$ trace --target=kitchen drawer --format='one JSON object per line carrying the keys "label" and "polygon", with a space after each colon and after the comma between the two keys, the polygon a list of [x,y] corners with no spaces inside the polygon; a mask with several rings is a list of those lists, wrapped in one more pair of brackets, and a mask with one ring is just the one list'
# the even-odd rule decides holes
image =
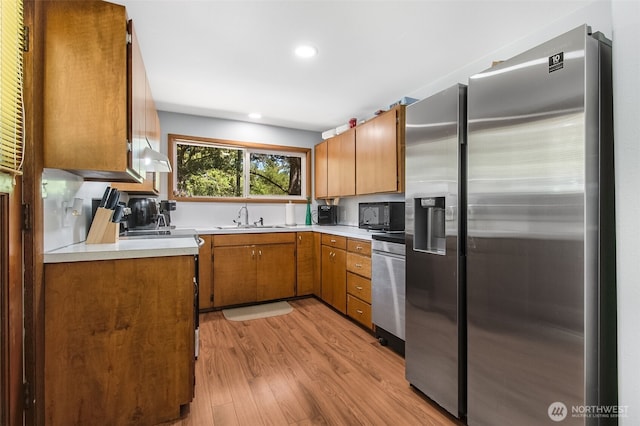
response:
{"label": "kitchen drawer", "polygon": [[322,244],[325,245],[342,249],[346,249],[347,243],[347,238],[345,237],[327,234],[322,234]]}
{"label": "kitchen drawer", "polygon": [[371,242],[369,241],[354,239],[349,238],[347,242],[347,251],[357,253],[366,256],[371,256]]}
{"label": "kitchen drawer", "polygon": [[371,258],[357,254],[349,252],[347,254],[347,270],[365,277],[371,278]]}
{"label": "kitchen drawer", "polygon": [[371,280],[350,272],[347,272],[347,292],[351,294],[368,303],[371,303]]}
{"label": "kitchen drawer", "polygon": [[347,298],[347,315],[360,323],[366,327],[372,329],[371,312],[371,305],[355,297],[348,293]]}

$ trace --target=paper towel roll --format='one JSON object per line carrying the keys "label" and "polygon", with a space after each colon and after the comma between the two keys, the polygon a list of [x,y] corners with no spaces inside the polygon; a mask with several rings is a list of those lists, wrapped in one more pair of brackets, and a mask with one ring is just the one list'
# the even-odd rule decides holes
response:
{"label": "paper towel roll", "polygon": [[286,204],[285,207],[286,207],[285,212],[285,225],[290,226],[294,226],[296,225],[295,218],[295,204],[291,203]]}

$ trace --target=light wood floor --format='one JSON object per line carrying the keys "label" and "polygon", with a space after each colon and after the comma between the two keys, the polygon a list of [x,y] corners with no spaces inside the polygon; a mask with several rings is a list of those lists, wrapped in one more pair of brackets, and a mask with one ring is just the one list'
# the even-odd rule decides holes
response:
{"label": "light wood floor", "polygon": [[173,426],[199,425],[308,425],[315,424],[340,425],[457,425],[454,421],[432,405],[408,385],[404,377],[404,359],[387,348],[381,346],[373,336],[312,297],[290,302],[295,311],[287,315],[243,322],[227,321],[221,312],[202,314],[200,325],[200,354],[196,366],[196,394],[187,417],[169,424]]}

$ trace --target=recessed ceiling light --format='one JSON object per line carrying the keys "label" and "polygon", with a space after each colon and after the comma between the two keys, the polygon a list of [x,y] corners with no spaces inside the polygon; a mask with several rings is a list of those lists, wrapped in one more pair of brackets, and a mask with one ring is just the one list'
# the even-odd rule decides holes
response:
{"label": "recessed ceiling light", "polygon": [[301,45],[297,47],[296,47],[295,51],[294,51],[296,55],[297,56],[301,58],[309,58],[313,57],[317,55],[318,51],[314,46],[308,45]]}
{"label": "recessed ceiling light", "polygon": [[255,119],[259,119],[263,116],[259,113],[255,112],[248,114],[249,118]]}

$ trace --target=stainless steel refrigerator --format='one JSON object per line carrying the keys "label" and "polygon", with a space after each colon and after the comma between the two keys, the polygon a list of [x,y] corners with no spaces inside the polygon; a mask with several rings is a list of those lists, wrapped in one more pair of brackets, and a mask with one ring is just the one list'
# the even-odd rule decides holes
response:
{"label": "stainless steel refrigerator", "polygon": [[465,231],[464,188],[466,121],[466,85],[457,85],[407,107],[406,114],[406,187],[405,191],[406,297],[405,347],[406,377],[411,384],[456,417],[463,417],[465,409],[465,378],[464,253]]}
{"label": "stainless steel refrigerator", "polygon": [[617,419],[592,410],[616,405],[615,250],[611,76],[611,45],[601,37],[584,25],[469,78],[468,91],[468,196],[467,225],[468,406],[467,419],[469,425],[543,425],[562,420],[562,425],[615,424]]}

